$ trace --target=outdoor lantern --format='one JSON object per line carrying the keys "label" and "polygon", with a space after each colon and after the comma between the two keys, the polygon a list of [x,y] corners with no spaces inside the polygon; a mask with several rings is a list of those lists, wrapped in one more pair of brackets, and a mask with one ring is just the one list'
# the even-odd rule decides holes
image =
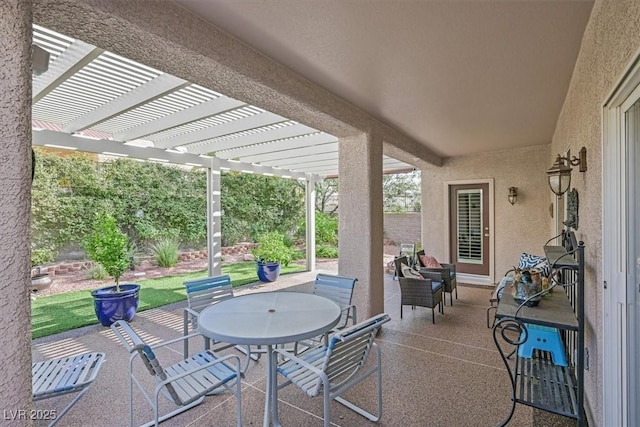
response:
{"label": "outdoor lantern", "polygon": [[573,158],[563,157],[558,154],[555,162],[550,169],[546,172],[548,176],[549,185],[552,191],[559,197],[563,195],[570,187],[572,168],[568,165],[579,166],[579,171],[584,173],[587,169],[586,148],[582,146],[577,159],[574,155]]}
{"label": "outdoor lantern", "polygon": [[514,205],[517,199],[517,187],[510,187],[509,189],[508,200],[511,205]]}

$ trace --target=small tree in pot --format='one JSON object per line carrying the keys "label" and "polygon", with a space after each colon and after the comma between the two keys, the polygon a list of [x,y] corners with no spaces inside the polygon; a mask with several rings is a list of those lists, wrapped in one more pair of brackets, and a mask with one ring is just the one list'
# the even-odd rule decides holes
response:
{"label": "small tree in pot", "polygon": [[92,232],[88,235],[85,241],[85,247],[90,258],[103,266],[108,275],[114,279],[116,285],[94,290],[91,294],[94,298],[94,307],[98,318],[103,326],[109,326],[117,320],[132,320],[138,307],[139,299],[138,294],[140,286],[136,284],[128,284],[120,285],[119,280],[130,264],[131,247],[127,235],[120,231],[113,216],[108,213],[104,212],[99,214],[94,223]]}
{"label": "small tree in pot", "polygon": [[281,265],[288,266],[293,258],[293,250],[284,243],[284,235],[277,232],[269,232],[259,237],[257,242],[258,246],[251,251],[257,262],[257,273],[260,280],[264,282],[271,282],[276,280],[279,276]]}

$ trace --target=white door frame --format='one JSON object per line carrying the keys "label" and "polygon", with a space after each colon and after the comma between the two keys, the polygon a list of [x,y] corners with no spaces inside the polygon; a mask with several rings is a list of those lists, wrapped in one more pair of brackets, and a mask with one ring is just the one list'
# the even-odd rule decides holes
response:
{"label": "white door frame", "polygon": [[624,112],[628,106],[640,97],[640,51],[622,76],[603,106],[603,124],[602,199],[603,213],[602,246],[603,302],[602,307],[603,329],[602,386],[603,410],[603,425],[629,426],[629,410],[636,404],[630,401],[628,390],[630,384],[628,380],[629,363],[634,361],[627,360],[628,351],[627,328],[627,311],[630,303],[627,299],[627,215],[626,196],[628,188],[625,130],[623,126]]}
{"label": "white door frame", "polygon": [[472,284],[491,285],[495,283],[494,277],[495,271],[494,241],[495,237],[494,202],[494,178],[487,179],[453,180],[444,182],[444,226],[444,249],[447,259],[449,259],[450,249],[450,230],[449,211],[450,207],[449,200],[449,187],[453,185],[488,184],[489,207],[489,226],[490,230],[489,243],[489,275],[487,276],[465,274],[457,273],[457,278],[462,282]]}

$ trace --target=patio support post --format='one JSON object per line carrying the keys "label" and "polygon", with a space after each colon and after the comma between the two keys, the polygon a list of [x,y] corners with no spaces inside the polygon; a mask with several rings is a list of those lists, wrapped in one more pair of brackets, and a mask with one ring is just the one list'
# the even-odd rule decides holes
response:
{"label": "patio support post", "polygon": [[221,249],[222,245],[221,240],[221,218],[222,214],[221,197],[221,171],[218,159],[213,158],[211,162],[211,166],[207,169],[207,238],[208,260],[208,272],[209,276],[216,276],[221,275]]}
{"label": "patio support post", "polygon": [[306,218],[306,266],[308,271],[314,271],[316,262],[315,239],[315,182],[312,178],[305,181],[305,196]]}
{"label": "patio support post", "polygon": [[27,288],[30,283],[30,236],[31,160],[31,52],[32,30],[32,3],[28,0],[7,0],[0,3],[0,113],[0,322],[3,326],[0,338],[0,357],[3,375],[0,380],[0,406],[7,415],[3,420],[3,425],[34,425],[32,421],[17,416],[20,410],[29,415],[31,404],[31,349],[30,300]]}
{"label": "patio support post", "polygon": [[375,135],[362,134],[340,139],[339,144],[339,275],[356,277],[358,281],[354,290],[354,302],[358,308],[358,317],[363,319],[384,312],[383,219],[382,175],[383,168],[382,161],[383,151],[382,139]]}

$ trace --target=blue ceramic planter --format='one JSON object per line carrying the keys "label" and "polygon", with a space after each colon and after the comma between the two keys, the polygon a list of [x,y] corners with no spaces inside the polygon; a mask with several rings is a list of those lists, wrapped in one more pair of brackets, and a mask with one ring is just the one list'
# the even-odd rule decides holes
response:
{"label": "blue ceramic planter", "polygon": [[98,289],[90,292],[94,299],[94,306],[96,315],[101,324],[105,326],[109,326],[116,321],[121,320],[130,321],[134,318],[139,302],[139,293],[140,285],[134,284],[122,284],[120,287],[120,292],[115,292],[115,286],[107,287]]}
{"label": "blue ceramic planter", "polygon": [[257,261],[257,274],[260,281],[265,282],[272,282],[276,280],[279,276],[280,272],[280,263],[276,262],[267,262]]}

